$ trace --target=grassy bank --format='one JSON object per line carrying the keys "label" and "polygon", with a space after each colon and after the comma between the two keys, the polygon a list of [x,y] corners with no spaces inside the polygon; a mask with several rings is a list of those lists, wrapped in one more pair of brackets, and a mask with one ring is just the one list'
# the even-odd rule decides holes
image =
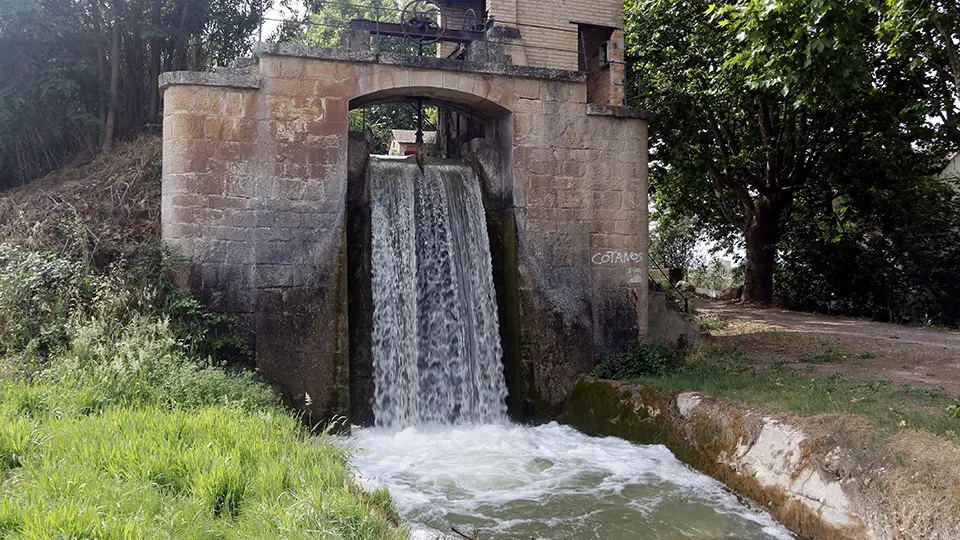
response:
{"label": "grassy bank", "polygon": [[657,347],[639,346],[607,359],[598,366],[594,374],[606,378],[627,380],[673,390],[692,390],[706,393],[723,400],[757,406],[769,411],[807,416],[830,414],[855,415],[883,434],[890,435],[904,429],[914,428],[954,438],[960,433],[960,420],[950,413],[957,400],[939,390],[892,383],[889,379],[868,379],[837,375],[815,376],[803,369],[781,362],[763,362],[749,356],[737,348],[707,344],[683,353]]}
{"label": "grassy bank", "polygon": [[119,255],[105,269],[92,266],[86,258],[39,252],[0,244],[0,503],[0,538],[400,538],[402,531],[394,526],[388,493],[367,494],[353,486],[345,449],[329,438],[312,436],[291,412],[279,406],[271,392],[243,362],[248,357],[227,319],[206,312],[196,301],[167,281],[166,256],[158,249],[143,248],[132,262]]}

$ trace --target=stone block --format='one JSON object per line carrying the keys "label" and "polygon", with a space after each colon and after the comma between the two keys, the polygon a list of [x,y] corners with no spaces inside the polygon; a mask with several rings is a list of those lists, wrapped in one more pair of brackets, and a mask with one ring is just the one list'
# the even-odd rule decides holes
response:
{"label": "stone block", "polygon": [[223,113],[228,117],[239,117],[244,116],[244,110],[245,94],[241,92],[229,91],[225,93],[223,101]]}
{"label": "stone block", "polygon": [[314,60],[308,60],[305,65],[303,75],[303,79],[310,79],[330,81],[336,80],[336,66],[334,63]]}
{"label": "stone block", "polygon": [[196,92],[190,87],[175,86],[167,89],[163,94],[163,106],[165,114],[171,114],[181,112],[194,112],[196,100]]}
{"label": "stone block", "polygon": [[432,88],[443,88],[443,72],[433,70],[427,71],[424,75],[424,86]]}
{"label": "stone block", "polygon": [[198,114],[176,113],[164,116],[164,138],[170,140],[178,140],[203,139],[203,123],[204,117]]}
{"label": "stone block", "polygon": [[217,88],[203,88],[197,92],[195,110],[198,114],[215,115],[219,116],[222,112],[224,99],[224,91]]}
{"label": "stone block", "polygon": [[442,88],[450,90],[457,90],[459,89],[461,74],[454,72],[442,72]]}
{"label": "stone block", "polygon": [[230,129],[225,133],[223,138],[230,141],[243,142],[254,142],[258,139],[259,122],[253,119],[241,118],[232,120]]}
{"label": "stone block", "polygon": [[291,265],[271,264],[259,264],[255,266],[254,277],[257,288],[276,288],[289,287],[293,285],[293,268]]}
{"label": "stone block", "polygon": [[541,100],[541,84],[540,80],[536,79],[523,78],[515,81],[515,93],[518,99]]}
{"label": "stone block", "polygon": [[212,239],[233,241],[240,242],[246,242],[249,238],[249,229],[245,228],[219,225],[208,225],[203,227],[203,237]]}
{"label": "stone block", "polygon": [[280,70],[279,77],[287,79],[299,79],[303,76],[306,60],[302,58],[286,57],[282,57],[280,63]]}
{"label": "stone block", "polygon": [[204,134],[204,138],[211,139],[224,139],[224,126],[225,122],[230,122],[230,120],[225,120],[221,117],[217,116],[212,116],[204,119],[203,130]]}

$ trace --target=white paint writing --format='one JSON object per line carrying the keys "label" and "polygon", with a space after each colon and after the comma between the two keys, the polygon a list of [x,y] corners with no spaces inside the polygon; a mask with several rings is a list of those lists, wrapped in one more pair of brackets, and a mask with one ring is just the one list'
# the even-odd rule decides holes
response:
{"label": "white paint writing", "polygon": [[595,253],[591,259],[592,263],[596,265],[608,265],[631,264],[638,263],[643,260],[643,254],[636,252],[621,251],[615,250]]}

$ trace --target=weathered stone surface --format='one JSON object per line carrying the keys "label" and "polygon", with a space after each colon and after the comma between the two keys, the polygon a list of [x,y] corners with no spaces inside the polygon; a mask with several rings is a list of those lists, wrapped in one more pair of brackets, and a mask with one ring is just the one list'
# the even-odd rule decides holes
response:
{"label": "weathered stone surface", "polygon": [[784,423],[764,416],[744,407],[727,404],[699,393],[670,391],[629,383],[585,378],[580,381],[563,410],[560,420],[590,434],[618,436],[639,444],[663,444],[669,447],[678,457],[698,470],[723,482],[740,495],[752,500],[769,511],[775,518],[802,537],[821,540],[877,538],[882,527],[870,519],[878,514],[860,501],[852,479],[839,480],[822,471],[812,457],[815,443],[798,430]]}
{"label": "weathered stone surface", "polygon": [[[315,419],[349,412],[348,385],[356,392],[370,392],[363,373],[348,382],[348,354],[364,348],[348,330],[347,312],[368,309],[367,292],[347,286],[348,275],[363,279],[367,262],[351,248],[365,242],[368,195],[362,183],[350,182],[363,167],[363,155],[348,156],[348,109],[405,96],[422,97],[458,113],[472,113],[486,130],[486,140],[474,140],[473,151],[483,178],[504,338],[514,400],[511,410],[525,418],[548,418],[558,410],[581,375],[591,370],[597,359],[644,335],[647,329],[646,250],[647,246],[646,121],[631,114],[590,114],[583,73],[271,44],[260,44],[247,74],[172,74],[165,81],[163,204],[163,237],[193,262],[183,281],[212,303],[251,322],[251,333],[263,372],[297,405],[309,411]],[[363,305],[348,304],[348,297],[359,296]],[[604,261],[605,252],[621,254]]]}

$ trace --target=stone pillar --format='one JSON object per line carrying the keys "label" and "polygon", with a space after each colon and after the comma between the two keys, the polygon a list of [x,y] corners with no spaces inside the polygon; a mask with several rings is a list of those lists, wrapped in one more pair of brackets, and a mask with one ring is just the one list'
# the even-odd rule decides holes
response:
{"label": "stone pillar", "polygon": [[340,47],[345,50],[362,51],[366,52],[370,50],[370,40],[371,36],[369,31],[349,28],[342,29]]}

